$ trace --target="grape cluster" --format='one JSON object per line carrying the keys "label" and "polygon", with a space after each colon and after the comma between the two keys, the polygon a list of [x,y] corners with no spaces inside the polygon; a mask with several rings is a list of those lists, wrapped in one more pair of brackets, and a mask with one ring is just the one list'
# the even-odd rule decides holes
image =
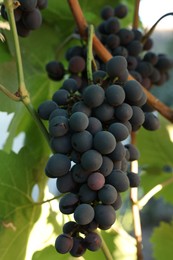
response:
{"label": "grape cluster", "polygon": [[[14,9],[14,13],[17,30],[19,36],[24,37],[28,36],[30,32],[30,31],[38,29],[41,25],[42,23],[42,19],[41,10],[46,8],[48,3],[48,0],[18,0],[19,4],[19,6],[18,7]],[[8,16],[4,4],[2,4],[1,9],[1,13],[2,17],[6,20],[8,20]]]}
{"label": "grape cluster", "polygon": [[[49,159],[45,168],[45,173],[50,178],[56,178],[56,184],[58,191],[64,194],[59,203],[59,209],[64,214],[73,214],[74,220],[66,223],[63,228],[63,234],[58,236],[55,243],[55,247],[58,252],[63,254],[69,252],[73,256],[77,257],[83,255],[86,249],[94,251],[100,248],[102,243],[101,239],[96,231],[98,229],[107,230],[113,225],[116,219],[116,212],[120,207],[122,203],[121,198],[121,193],[126,191],[130,187],[138,187],[140,179],[138,175],[130,171],[128,167],[130,162],[139,158],[139,152],[135,146],[128,143],[124,144],[132,131],[137,131],[142,125],[147,124],[145,114],[141,108],[146,102],[146,96],[140,84],[135,80],[127,81],[127,60],[122,56],[115,56],[106,63],[106,71],[97,71],[93,72],[93,83],[87,85],[81,90],[76,80],[72,78],[66,79],[62,84],[61,88],[54,93],[51,100],[44,101],[38,108],[38,113],[41,119],[48,120],[48,128],[50,136],[50,145],[54,153]],[[159,119],[155,118],[150,120],[158,123],[159,126]]]}
{"label": "grape cluster", "polygon": [[[97,28],[96,33],[100,40],[113,56],[124,56],[127,61],[127,68],[130,74],[147,89],[150,90],[154,86],[162,86],[169,78],[169,71],[173,66],[173,61],[164,54],[157,54],[152,51],[153,41],[151,37],[145,38],[141,30],[137,29],[121,28],[120,20],[128,15],[128,9],[124,4],[120,4],[113,8],[107,5],[101,10],[100,15],[103,20]],[[86,46],[74,46],[68,50],[66,54],[66,58],[69,63],[69,67],[65,70],[63,64],[56,61],[49,62],[46,67],[47,72],[50,78],[54,80],[61,80],[66,73],[71,77],[77,80],[78,84],[81,88],[85,87],[87,83],[86,76],[85,60],[86,58]],[[99,69],[105,71],[105,65],[95,54],[95,59]],[[78,63],[78,68],[74,65]]]}
{"label": "grape cluster", "polygon": [[169,71],[173,66],[173,61],[164,54],[156,54],[151,51],[153,44],[153,40],[149,37],[145,39],[144,35],[141,31],[137,29],[133,29],[121,28],[120,20],[128,15],[128,9],[124,4],[120,4],[114,9],[110,6],[106,6],[102,9],[100,14],[103,21],[98,27],[98,35],[101,41],[111,53],[113,56],[120,55],[124,56],[126,58],[128,65],[127,67],[130,74],[144,86],[145,88],[150,89],[153,85],[158,86],[162,85],[165,81],[169,79]]}

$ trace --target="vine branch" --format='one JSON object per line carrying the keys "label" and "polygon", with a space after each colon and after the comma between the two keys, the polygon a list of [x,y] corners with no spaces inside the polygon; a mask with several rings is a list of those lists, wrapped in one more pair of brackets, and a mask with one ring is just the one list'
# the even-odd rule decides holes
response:
{"label": "vine branch", "polygon": [[11,92],[6,88],[2,85],[0,83],[0,91],[2,92],[7,96],[14,101],[21,101],[21,98],[17,96]]}
{"label": "vine branch", "polygon": [[99,234],[102,240],[102,244],[101,249],[106,258],[106,260],[113,260],[113,258],[106,243],[101,234],[100,232]]}
{"label": "vine branch", "polygon": [[138,205],[140,209],[141,210],[147,203],[150,199],[164,188],[170,184],[173,183],[173,177],[170,178],[162,183],[161,183],[157,185],[153,188],[147,193],[138,201]]}
{"label": "vine branch", "polygon": [[87,75],[89,84],[92,84],[93,83],[92,68],[93,52],[93,39],[94,31],[94,27],[93,25],[89,25],[89,32],[88,43],[87,58]]}
{"label": "vine branch", "polygon": [[[74,16],[80,34],[82,38],[86,39],[87,37],[87,23],[84,17],[83,13],[79,4],[78,0],[68,0],[69,5]],[[147,102],[156,110],[163,116],[169,120],[171,122],[173,122],[173,110],[160,101],[147,90],[143,87],[143,91],[144,91],[147,97]],[[112,58],[112,56],[110,53],[104,46],[96,36],[95,34],[93,37],[93,47],[96,53],[99,57],[99,58],[103,60],[103,62],[107,62],[108,60]],[[129,73],[128,80],[135,80]]]}
{"label": "vine branch", "polygon": [[139,20],[139,10],[140,0],[136,0],[135,2],[135,6],[133,20],[133,29],[137,29],[138,28]]}

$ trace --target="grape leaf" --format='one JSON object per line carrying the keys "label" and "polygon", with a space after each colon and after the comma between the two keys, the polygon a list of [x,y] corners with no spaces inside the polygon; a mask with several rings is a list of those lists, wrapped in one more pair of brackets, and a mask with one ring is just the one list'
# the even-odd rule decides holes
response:
{"label": "grape leaf", "polygon": [[2,151],[0,151],[0,157],[1,161],[0,168],[1,175],[0,176],[0,187],[1,191],[0,196],[0,205],[1,209],[0,216],[0,241],[1,239],[0,249],[1,259],[4,260],[14,259],[23,260],[25,255],[26,248],[28,237],[33,225],[39,217],[41,207],[36,204],[33,200],[31,194],[33,186],[36,182],[38,184],[40,189],[39,200],[43,200],[43,192],[46,181],[46,177],[42,173],[45,166],[45,159],[38,154],[33,154],[33,150],[25,147],[20,150],[19,155],[12,152],[9,155]]}
{"label": "grape leaf", "polygon": [[171,259],[173,258],[172,242],[173,240],[173,222],[169,223],[161,222],[159,226],[155,228],[153,233],[151,237],[151,241],[153,246],[153,255],[154,259],[160,260]]}

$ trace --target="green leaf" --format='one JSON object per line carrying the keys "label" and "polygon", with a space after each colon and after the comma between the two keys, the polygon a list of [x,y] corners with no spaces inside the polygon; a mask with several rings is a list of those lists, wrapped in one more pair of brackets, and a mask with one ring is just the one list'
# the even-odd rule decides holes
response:
{"label": "green leaf", "polygon": [[[158,130],[153,132],[142,129],[139,132],[137,136],[137,146],[139,150],[141,155],[139,160],[140,166],[144,170],[141,176],[141,186],[143,189],[144,193],[146,193],[157,185],[161,184],[172,177],[172,173],[168,173],[164,171],[164,167],[168,165],[168,166],[173,167],[173,157],[172,155],[173,143],[171,142],[170,135],[168,131],[170,124],[166,119],[160,118],[161,124],[161,128]],[[171,194],[172,192],[172,182],[169,185],[163,188],[160,192],[156,194],[156,198],[162,196],[166,202],[173,203],[173,199]]]}
{"label": "green leaf", "polygon": [[43,169],[45,166],[45,160],[37,154],[33,154],[32,150],[25,147],[17,154],[13,153],[7,154],[0,150],[0,161],[1,159],[0,170],[1,173],[0,178],[0,187],[1,191],[0,196],[0,206],[1,210],[0,215],[1,222],[0,229],[0,238],[1,242],[0,247],[0,251],[1,259],[4,260],[14,259],[23,260],[25,256],[26,247],[28,238],[33,225],[37,220],[39,218],[41,207],[35,204],[33,200],[31,195],[34,184],[37,183],[40,189],[39,200],[43,200],[43,188],[45,185],[46,179],[43,173]]}
{"label": "green leaf", "polygon": [[172,240],[173,242],[173,222],[169,223],[161,222],[159,227],[156,227],[151,237],[152,246],[153,250],[153,255],[154,259],[161,260],[169,259],[173,259]]}
{"label": "green leaf", "polygon": [[33,258],[32,256],[32,260],[47,260],[47,259],[51,260],[55,260],[59,259],[66,260],[73,259],[68,255],[70,254],[64,254],[66,255],[62,254],[62,255],[57,253],[55,249],[52,245],[49,246],[40,251],[34,253]]}

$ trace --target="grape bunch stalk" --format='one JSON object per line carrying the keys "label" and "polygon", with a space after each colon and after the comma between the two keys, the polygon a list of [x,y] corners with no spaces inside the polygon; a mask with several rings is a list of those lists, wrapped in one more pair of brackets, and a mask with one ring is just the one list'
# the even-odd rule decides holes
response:
{"label": "grape bunch stalk", "polygon": [[[147,99],[140,84],[135,80],[127,81],[128,74],[127,67],[127,60],[122,56],[115,56],[105,64],[105,71],[101,70],[92,71],[92,82],[81,89],[76,80],[70,77],[63,81],[61,88],[54,93],[51,100],[47,100],[40,104],[38,108],[38,113],[41,119],[48,120],[48,129],[50,136],[50,145],[54,153],[49,159],[45,168],[46,175],[50,178],[55,178],[58,191],[64,194],[59,203],[59,208],[62,214],[73,215],[74,221],[70,221],[64,224],[63,229],[63,234],[59,235],[55,242],[55,247],[58,253],[64,254],[69,252],[73,257],[78,257],[84,254],[86,250],[96,251],[101,247],[102,241],[97,229],[105,230],[110,229],[116,220],[116,212],[121,206],[122,202],[121,197],[121,193],[126,191],[131,187],[137,187],[140,182],[139,176],[129,170],[129,163],[139,158],[139,152],[135,146],[129,143],[123,143],[130,135],[132,131],[137,131],[141,126],[145,126],[146,120],[145,114],[141,107],[145,104]],[[68,70],[71,72],[82,70],[86,70],[86,63],[84,58],[80,59],[80,56],[73,56],[79,61],[73,63],[69,60]],[[154,126],[153,130],[159,127],[159,121],[157,117],[152,117],[151,122]]]}

